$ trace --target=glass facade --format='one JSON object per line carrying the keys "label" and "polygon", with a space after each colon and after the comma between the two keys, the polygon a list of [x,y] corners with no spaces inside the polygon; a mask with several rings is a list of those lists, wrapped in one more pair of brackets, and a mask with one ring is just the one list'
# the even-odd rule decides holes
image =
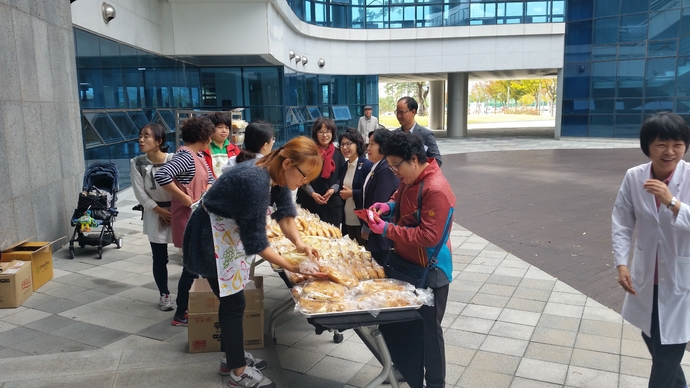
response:
{"label": "glass facade", "polygon": [[76,28],[74,32],[82,127],[86,165],[96,161],[112,161],[120,168],[120,187],[129,186],[129,159],[140,154],[137,131],[147,123],[158,122],[167,129],[171,150],[175,150],[174,133],[177,123],[196,111],[225,110],[244,108],[244,120],[262,120],[272,123],[276,129],[277,146],[298,135],[310,135],[310,122],[320,115],[333,118],[342,132],[346,127],[356,126],[364,105],[372,105],[375,116],[378,112],[378,76],[365,76],[317,75],[301,73],[282,67],[269,66],[219,67],[200,67],[170,58],[142,51]]}
{"label": "glass facade", "polygon": [[496,0],[287,0],[296,15],[305,23],[334,28],[370,29],[391,28],[413,28],[475,25],[564,22],[565,0],[522,1]]}
{"label": "glass facade", "polygon": [[653,1],[639,0],[568,0],[565,41],[564,82],[562,108],[562,136],[618,137],[638,137],[641,124],[646,116],[661,111],[674,111],[690,121],[689,87],[687,87],[690,53],[690,2],[678,0]]}

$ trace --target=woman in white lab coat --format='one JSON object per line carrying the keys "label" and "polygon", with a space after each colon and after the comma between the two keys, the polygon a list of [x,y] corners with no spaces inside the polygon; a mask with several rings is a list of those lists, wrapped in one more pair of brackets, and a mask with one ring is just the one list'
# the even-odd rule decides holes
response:
{"label": "woman in white lab coat", "polygon": [[[654,115],[645,121],[640,132],[640,146],[651,162],[628,169],[617,197],[612,214],[612,242],[619,283],[627,293],[624,302],[622,314],[625,319],[642,330],[642,335],[652,356],[652,368],[649,383],[649,388],[679,388],[688,386],[680,364],[684,353],[686,344],[690,339],[690,165],[682,160],[690,142],[690,128],[680,116],[665,112]],[[638,236],[633,247],[632,237],[634,228],[638,228]],[[628,264],[631,251],[633,252],[629,270]]]}

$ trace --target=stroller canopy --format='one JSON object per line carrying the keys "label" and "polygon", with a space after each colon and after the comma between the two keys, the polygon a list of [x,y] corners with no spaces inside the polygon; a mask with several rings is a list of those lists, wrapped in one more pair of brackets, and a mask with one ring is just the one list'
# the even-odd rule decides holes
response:
{"label": "stroller canopy", "polygon": [[117,166],[113,163],[92,163],[87,169],[84,174],[83,186],[82,190],[89,191],[94,186],[100,189],[105,190],[112,194],[118,193],[119,185],[118,180],[119,172]]}

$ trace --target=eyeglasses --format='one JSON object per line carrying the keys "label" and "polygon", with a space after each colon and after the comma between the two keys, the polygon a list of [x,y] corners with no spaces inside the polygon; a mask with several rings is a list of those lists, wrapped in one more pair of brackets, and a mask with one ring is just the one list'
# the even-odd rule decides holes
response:
{"label": "eyeglasses", "polygon": [[405,160],[403,160],[399,163],[394,165],[389,164],[389,169],[394,172],[399,172],[399,167],[403,162],[404,164]]}
{"label": "eyeglasses", "polygon": [[344,142],[340,144],[341,147],[345,147],[347,148],[351,146],[356,143],[348,142]]}
{"label": "eyeglasses", "polygon": [[331,132],[329,131],[320,131],[316,133],[319,135],[322,136],[331,136]]}
{"label": "eyeglasses", "polygon": [[306,174],[295,164],[293,164],[293,165],[303,177],[303,180],[307,181],[306,180],[308,179]]}
{"label": "eyeglasses", "polygon": [[396,110],[393,112],[397,115],[403,115],[409,112],[410,112],[410,110],[406,110],[404,111],[400,110]]}

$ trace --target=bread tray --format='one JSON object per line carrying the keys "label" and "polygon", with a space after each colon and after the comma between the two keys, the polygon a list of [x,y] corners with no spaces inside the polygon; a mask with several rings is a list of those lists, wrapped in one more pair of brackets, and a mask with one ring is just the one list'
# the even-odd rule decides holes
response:
{"label": "bread tray", "polygon": [[[304,313],[300,311],[302,315],[308,318],[319,317],[342,316],[358,315],[362,314],[366,314],[371,315],[370,310],[352,310],[348,311],[335,312],[313,313]],[[405,311],[407,310],[417,310],[423,305],[413,305],[409,306],[392,307],[382,308],[376,311],[383,312]]]}

